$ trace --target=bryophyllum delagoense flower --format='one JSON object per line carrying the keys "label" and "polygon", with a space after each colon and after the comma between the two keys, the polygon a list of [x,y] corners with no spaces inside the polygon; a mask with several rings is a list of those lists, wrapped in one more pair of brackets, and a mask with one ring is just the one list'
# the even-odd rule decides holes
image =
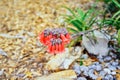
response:
{"label": "bryophyllum delagoense flower", "polygon": [[70,41],[70,35],[65,28],[56,28],[52,29],[46,29],[40,34],[39,35],[39,39],[42,44],[48,47],[48,50],[46,50],[50,53],[54,54],[63,52],[65,48],[65,44],[68,44]]}

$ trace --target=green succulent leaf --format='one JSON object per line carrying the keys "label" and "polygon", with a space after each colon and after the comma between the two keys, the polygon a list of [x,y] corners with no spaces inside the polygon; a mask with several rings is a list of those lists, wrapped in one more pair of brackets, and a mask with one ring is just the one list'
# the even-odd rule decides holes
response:
{"label": "green succulent leaf", "polygon": [[80,66],[84,65],[83,64],[83,61],[80,61]]}
{"label": "green succulent leaf", "polygon": [[117,16],[120,16],[120,10],[118,11],[113,15],[112,19],[113,19]]}
{"label": "green succulent leaf", "polygon": [[82,22],[80,22],[80,21],[76,19],[77,20],[71,20],[70,23],[75,26],[76,29],[80,31],[82,31]]}
{"label": "green succulent leaf", "polygon": [[87,11],[82,18],[83,22],[84,21],[87,19],[89,19],[91,14],[92,14],[93,10],[94,9],[91,9]]}
{"label": "green succulent leaf", "polygon": [[65,6],[62,7],[66,9],[75,17],[76,17],[76,15],[73,10],[72,10],[69,8]]}
{"label": "green succulent leaf", "polygon": [[92,17],[89,22],[89,25],[90,27],[95,23],[96,19],[97,18]]}
{"label": "green succulent leaf", "polygon": [[120,5],[117,0],[111,0],[115,3],[114,4],[120,8]]}
{"label": "green succulent leaf", "polygon": [[75,33],[80,32],[78,30],[71,28],[68,27],[67,30],[72,33]]}
{"label": "green succulent leaf", "polygon": [[83,20],[81,19],[83,18],[85,14],[82,10],[78,8],[77,11],[79,19],[79,20]]}

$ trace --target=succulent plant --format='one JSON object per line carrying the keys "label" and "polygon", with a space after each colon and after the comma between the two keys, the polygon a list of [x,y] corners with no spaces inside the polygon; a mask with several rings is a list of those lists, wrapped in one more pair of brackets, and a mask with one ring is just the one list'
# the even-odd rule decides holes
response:
{"label": "succulent plant", "polygon": [[70,35],[65,28],[55,28],[53,29],[46,29],[41,33],[39,35],[39,39],[42,44],[48,47],[48,52],[54,54],[60,53],[64,51],[64,48],[65,44],[69,43],[70,41]]}

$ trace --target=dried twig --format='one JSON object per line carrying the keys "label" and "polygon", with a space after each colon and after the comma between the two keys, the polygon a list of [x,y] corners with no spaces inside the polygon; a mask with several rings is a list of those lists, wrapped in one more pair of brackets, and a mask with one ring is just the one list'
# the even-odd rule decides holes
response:
{"label": "dried twig", "polygon": [[74,39],[79,36],[81,36],[90,32],[94,32],[92,31],[97,30],[101,28],[95,28],[95,29],[84,31],[77,33],[72,35],[72,39]]}

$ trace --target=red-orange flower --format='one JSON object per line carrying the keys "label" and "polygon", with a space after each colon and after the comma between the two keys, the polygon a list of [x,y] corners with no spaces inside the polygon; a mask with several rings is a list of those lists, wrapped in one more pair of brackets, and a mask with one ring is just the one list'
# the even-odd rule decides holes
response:
{"label": "red-orange flower", "polygon": [[57,29],[59,28],[55,28],[51,30],[49,29],[45,29],[39,36],[40,42],[44,45],[48,47],[48,50],[47,51],[52,54],[62,53],[65,49],[65,44],[68,44],[70,41],[70,36],[66,29],[65,28],[61,28]]}

